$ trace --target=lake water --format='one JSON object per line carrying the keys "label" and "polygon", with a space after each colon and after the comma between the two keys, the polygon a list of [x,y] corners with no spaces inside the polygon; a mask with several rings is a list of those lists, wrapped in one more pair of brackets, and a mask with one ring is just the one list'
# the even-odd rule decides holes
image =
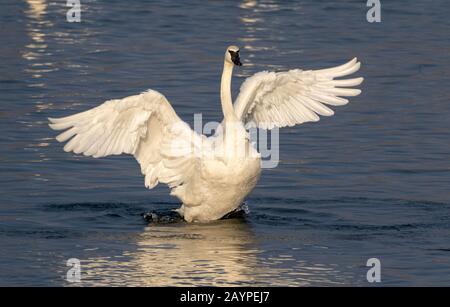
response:
{"label": "lake water", "polygon": [[[298,286],[347,285],[372,286],[366,279],[368,258],[378,258],[381,262],[381,286],[450,285],[450,74],[449,5],[447,1],[382,1],[382,23],[366,22],[366,1],[193,1],[106,1],[82,0],[81,23],[67,23],[65,0],[3,0],[0,5],[0,132],[0,285],[53,286],[73,286],[65,280],[69,257],[81,260],[81,285],[283,285]],[[152,88],[165,94],[181,117],[192,125],[194,113],[202,113],[204,121],[220,121],[219,86],[224,50],[228,44],[240,45],[244,67],[237,69],[232,82],[235,95],[244,78],[262,70],[315,69],[338,65],[357,55],[363,65],[359,75],[365,77],[361,95],[352,99],[348,106],[335,108],[336,115],[319,121],[281,130],[279,167],[263,171],[261,180],[247,200],[249,211],[243,218],[234,218],[203,225],[180,222],[165,224],[148,224],[141,215],[148,211],[167,212],[180,205],[162,185],[151,191],[145,188],[138,164],[129,156],[92,159],[63,152],[62,145],[54,140],[56,133],[48,128],[46,118],[64,116],[91,108],[109,99],[125,97]]]}

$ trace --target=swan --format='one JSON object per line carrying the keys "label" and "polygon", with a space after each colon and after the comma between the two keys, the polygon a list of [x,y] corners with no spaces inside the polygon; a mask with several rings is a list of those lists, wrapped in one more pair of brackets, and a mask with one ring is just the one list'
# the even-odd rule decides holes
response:
{"label": "swan", "polygon": [[60,142],[65,142],[64,151],[98,158],[111,155],[132,154],[140,165],[142,173],[145,177],[145,186],[151,189],[159,183],[166,183],[171,190],[170,194],[178,198],[183,203],[176,211],[188,222],[207,222],[219,219],[238,208],[255,186],[261,174],[261,156],[251,143],[247,129],[251,126],[264,129],[289,126],[319,120],[319,115],[330,116],[335,113],[326,105],[339,106],[347,104],[348,100],[342,97],[359,95],[362,90],[350,88],[362,84],[363,78],[335,79],[349,75],[359,70],[360,62],[355,58],[345,64],[332,68],[316,70],[295,69],[283,72],[260,71],[245,80],[234,103],[231,94],[231,81],[234,66],[241,66],[240,51],[237,46],[229,46],[225,53],[220,90],[221,105],[224,118],[215,135],[208,137],[198,134],[179,118],[169,102],[161,93],[151,90],[121,99],[113,99],[87,111],[61,118],[49,118],[49,127],[55,130],[65,130],[55,138]]}

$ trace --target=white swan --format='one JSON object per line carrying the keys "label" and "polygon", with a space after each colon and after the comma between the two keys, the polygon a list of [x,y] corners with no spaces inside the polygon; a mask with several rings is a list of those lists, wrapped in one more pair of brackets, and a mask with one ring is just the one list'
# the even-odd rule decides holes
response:
{"label": "white swan", "polygon": [[196,133],[178,117],[171,105],[163,95],[153,90],[121,99],[107,101],[99,106],[81,113],[62,118],[49,118],[51,128],[57,130],[67,130],[55,137],[60,143],[70,139],[63,150],[96,158],[111,155],[132,154],[140,164],[146,187],[151,189],[161,182],[169,185],[172,194],[182,200],[182,206],[177,211],[189,222],[205,222],[215,220],[236,209],[255,186],[260,176],[260,156],[249,141],[249,137],[244,125],[251,124],[260,128],[269,129],[294,125],[310,121],[319,121],[319,115],[330,116],[335,113],[324,104],[335,106],[348,104],[348,100],[338,96],[355,96],[361,93],[360,89],[346,88],[361,84],[363,78],[340,80],[333,79],[351,74],[359,70],[360,64],[356,58],[345,64],[337,67],[319,70],[304,70],[296,69],[285,72],[260,72],[245,80],[233,107],[231,92],[231,79],[234,64],[240,66],[239,47],[231,46],[226,49],[221,84],[221,102],[224,119],[221,125],[221,131],[214,136],[207,138]]}

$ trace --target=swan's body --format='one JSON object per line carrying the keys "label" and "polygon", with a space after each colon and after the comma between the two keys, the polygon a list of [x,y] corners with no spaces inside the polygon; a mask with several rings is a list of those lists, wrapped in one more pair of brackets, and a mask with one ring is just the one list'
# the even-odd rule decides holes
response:
{"label": "swan's body", "polygon": [[63,149],[95,158],[125,153],[134,155],[145,177],[145,187],[152,188],[160,182],[168,184],[171,189],[171,194],[182,200],[182,206],[177,211],[189,222],[194,221],[205,222],[219,219],[237,208],[256,185],[261,172],[260,155],[252,145],[245,127],[251,125],[266,129],[289,126],[319,119],[317,114],[327,116],[333,115],[333,111],[322,104],[337,105],[345,105],[348,101],[337,96],[357,96],[361,90],[344,88],[359,85],[364,79],[333,80],[334,78],[348,75],[358,70],[360,66],[356,59],[335,68],[312,71],[293,70],[286,72],[260,72],[247,79],[241,87],[241,91],[233,106],[231,95],[231,78],[234,64],[240,65],[239,50],[236,46],[229,46],[226,52],[221,83],[221,101],[224,118],[218,133],[212,137],[207,138],[192,131],[188,125],[179,118],[165,97],[160,93],[150,90],[141,94],[117,100],[110,100],[97,107],[81,113],[58,119],[49,119],[51,129],[67,130],[56,137],[59,142],[70,140]]}

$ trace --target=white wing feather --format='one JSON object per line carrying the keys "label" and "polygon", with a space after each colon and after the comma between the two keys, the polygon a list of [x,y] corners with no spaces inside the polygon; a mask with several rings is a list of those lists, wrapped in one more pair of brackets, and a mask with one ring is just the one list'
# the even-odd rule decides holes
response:
{"label": "white wing feather", "polygon": [[362,84],[363,78],[358,78],[339,80],[333,79],[349,75],[359,70],[360,64],[355,57],[354,59],[343,65],[327,69],[306,71],[298,69],[278,73],[264,71],[247,78],[242,85],[234,106],[237,117],[249,126],[256,126],[260,128],[269,129],[276,127],[292,126],[306,122],[320,120],[318,115],[331,116],[335,112],[325,105],[338,106],[347,104],[348,100],[339,96],[357,96],[362,92],[358,89],[347,88]]}
{"label": "white wing feather", "polygon": [[49,118],[51,128],[55,130],[66,130],[55,138],[60,142],[68,141],[64,148],[65,152],[72,152],[96,158],[112,155],[124,154],[132,154],[140,164],[142,172],[145,176],[145,184],[148,188],[152,188],[160,182],[166,183],[172,188],[185,182],[195,172],[196,160],[192,153],[195,147],[200,145],[201,138],[185,123],[179,118],[166,98],[160,93],[151,90],[138,95],[131,96],[123,99],[110,100],[97,107],[81,113],[62,118]]}

